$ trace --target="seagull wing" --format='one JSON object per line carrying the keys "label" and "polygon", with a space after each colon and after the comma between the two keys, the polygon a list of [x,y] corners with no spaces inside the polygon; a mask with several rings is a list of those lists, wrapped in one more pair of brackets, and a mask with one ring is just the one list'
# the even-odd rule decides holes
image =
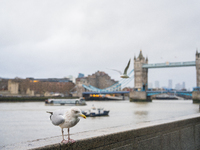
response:
{"label": "seagull wing", "polygon": [[129,67],[131,59],[130,59],[124,71],[124,74],[127,74],[127,71]]}
{"label": "seagull wing", "polygon": [[59,125],[63,123],[64,123],[65,120],[64,117],[65,112],[62,110],[58,110],[54,112],[53,113],[50,117],[51,120],[53,124],[58,126]]}
{"label": "seagull wing", "polygon": [[121,71],[114,69],[109,69],[111,70],[119,72],[121,76],[122,72]]}

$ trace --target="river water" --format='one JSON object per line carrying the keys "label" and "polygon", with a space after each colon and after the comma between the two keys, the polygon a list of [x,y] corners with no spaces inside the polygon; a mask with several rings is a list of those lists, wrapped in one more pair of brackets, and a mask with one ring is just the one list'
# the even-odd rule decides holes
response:
{"label": "river water", "polygon": [[[192,114],[199,113],[199,104],[193,104],[192,100],[154,100],[151,102],[130,102],[127,100],[123,101],[87,101],[87,106],[77,106],[82,110],[91,108],[93,104],[96,107],[102,107],[110,110],[109,116],[103,117],[87,117],[87,119],[81,118],[80,122],[74,127],[70,129],[70,133],[75,134],[78,132],[81,132],[105,128],[114,127],[132,124],[136,124],[144,122],[151,122],[161,120],[165,120],[178,117]],[[12,144],[20,142],[30,141],[43,138],[61,135],[61,131],[60,127],[54,126],[51,122],[49,118],[50,114],[46,113],[46,111],[51,111],[59,109],[69,108],[73,106],[45,106],[44,102],[15,102],[11,103],[0,103],[0,146]]]}

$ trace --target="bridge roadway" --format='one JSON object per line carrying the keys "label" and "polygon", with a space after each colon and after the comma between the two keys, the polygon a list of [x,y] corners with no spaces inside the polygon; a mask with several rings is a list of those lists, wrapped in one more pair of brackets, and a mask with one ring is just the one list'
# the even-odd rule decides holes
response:
{"label": "bridge roadway", "polygon": [[[167,91],[149,91],[145,92],[147,93],[147,96],[158,95],[158,94],[167,93],[173,93],[177,95],[183,95],[192,96],[192,91],[171,91],[165,90]],[[131,93],[128,91],[96,91],[94,92],[83,92],[82,95],[99,94],[122,94]]]}
{"label": "bridge roadway", "polygon": [[192,91],[147,91],[147,96],[158,95],[158,94],[167,93],[174,93],[176,95],[183,95],[192,96]]}
{"label": "bridge roadway", "polygon": [[141,67],[144,68],[161,68],[176,67],[183,67],[192,66],[196,66],[196,62],[194,61],[190,61],[186,62],[169,62],[163,63],[149,64],[145,64]]}
{"label": "bridge roadway", "polygon": [[100,92],[96,91],[94,92],[83,92],[82,94],[86,95],[87,94],[122,94],[131,93],[128,91],[98,91]]}

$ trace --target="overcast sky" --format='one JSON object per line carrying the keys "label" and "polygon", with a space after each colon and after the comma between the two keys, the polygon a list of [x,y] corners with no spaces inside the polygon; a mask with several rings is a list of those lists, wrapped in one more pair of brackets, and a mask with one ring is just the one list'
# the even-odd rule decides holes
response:
{"label": "overcast sky", "polygon": [[[141,48],[143,55],[149,59],[149,64],[154,63],[195,61],[195,56],[196,50],[200,45],[200,1],[196,0],[142,0],[138,1],[134,0],[83,0],[79,1],[75,0],[16,0],[0,0],[0,77],[9,78],[21,77],[22,78],[30,77],[39,78],[61,78],[70,75],[77,77],[79,72],[85,74],[85,76],[90,75],[99,70],[108,73],[114,80],[119,80],[119,73],[106,68],[113,68],[123,71],[126,66],[129,59],[132,59],[129,71],[133,68],[133,60],[134,56],[138,57]],[[196,86],[196,71],[195,67],[184,67],[182,68],[173,68],[149,69],[149,76],[148,80],[154,84],[156,80],[160,81],[160,86],[167,86],[169,78],[173,80],[173,88],[176,83],[181,83],[185,81],[187,88],[191,88]],[[134,87],[134,80],[129,85]]]}

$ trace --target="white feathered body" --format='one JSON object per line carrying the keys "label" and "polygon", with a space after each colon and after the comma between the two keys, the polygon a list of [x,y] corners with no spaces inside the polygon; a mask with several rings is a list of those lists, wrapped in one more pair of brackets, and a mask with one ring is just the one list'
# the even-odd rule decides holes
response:
{"label": "white feathered body", "polygon": [[[62,128],[70,128],[76,125],[80,120],[80,118],[74,113],[74,109],[76,110],[74,107],[73,109],[65,110],[67,109],[62,110],[58,110],[53,112],[48,112],[51,113],[50,120],[51,118],[52,124],[54,124],[56,126],[60,126]],[[78,111],[79,111],[81,110],[77,110]]]}
{"label": "white feathered body", "polygon": [[[67,144],[69,142],[73,143],[76,142],[72,139],[70,139],[70,135],[69,132],[70,128],[74,126],[80,121],[79,117],[82,117],[86,119],[86,116],[82,114],[81,110],[80,109],[75,107],[71,107],[70,109],[66,110],[67,109],[63,110],[57,110],[52,112],[48,111],[46,112],[52,114],[50,115],[50,119],[53,125],[58,126],[61,128],[62,136],[63,140],[60,142],[63,143]],[[68,128],[68,140],[67,142],[64,138],[64,132],[63,128]]]}
{"label": "white feathered body", "polygon": [[59,126],[62,128],[70,128],[76,125],[80,120],[80,118],[76,117],[72,117],[69,112],[70,111],[67,111],[64,116],[65,120],[64,123],[60,124]]}

